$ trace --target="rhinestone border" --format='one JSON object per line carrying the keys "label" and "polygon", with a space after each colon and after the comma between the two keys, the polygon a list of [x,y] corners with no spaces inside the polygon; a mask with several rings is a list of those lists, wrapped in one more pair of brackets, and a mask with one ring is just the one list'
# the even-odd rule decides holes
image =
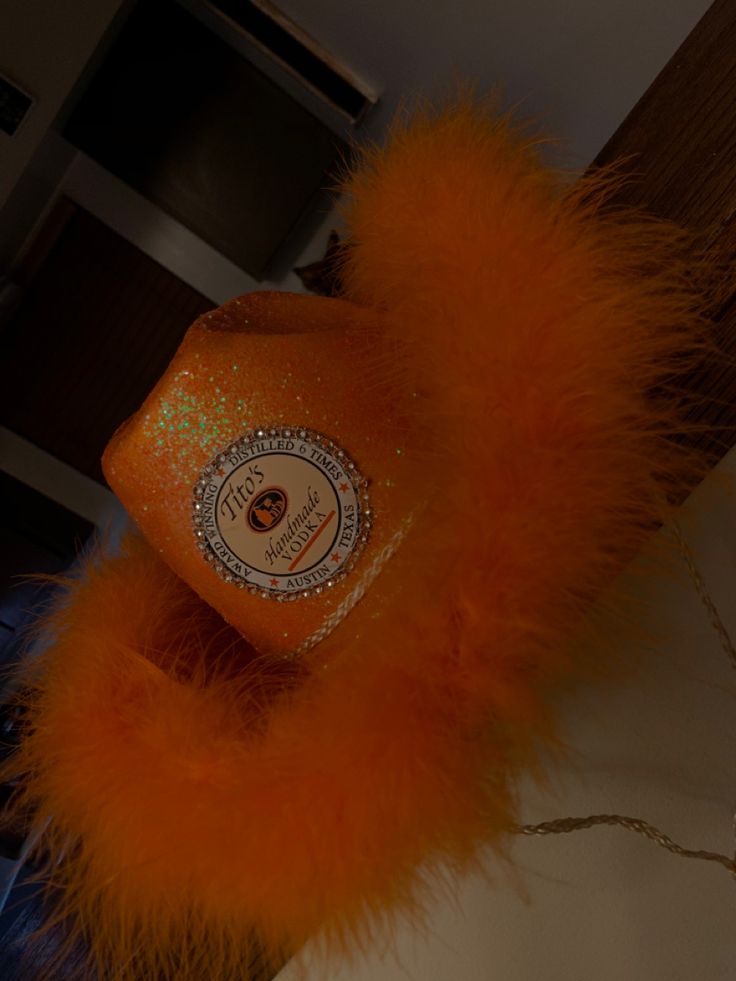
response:
{"label": "rhinestone border", "polygon": [[[197,546],[205,560],[222,580],[253,595],[279,602],[290,602],[322,595],[343,580],[353,569],[369,541],[372,524],[372,514],[368,489],[369,481],[362,475],[354,461],[340,446],[324,434],[307,427],[281,425],[251,429],[216,453],[200,471],[193,488],[192,525]],[[209,477],[234,453],[255,442],[274,438],[296,438],[312,444],[330,453],[340,462],[354,489],[357,505],[355,544],[346,560],[336,573],[323,583],[305,589],[288,592],[249,583],[246,577],[240,576],[229,568],[212,549],[203,527],[203,498]]]}

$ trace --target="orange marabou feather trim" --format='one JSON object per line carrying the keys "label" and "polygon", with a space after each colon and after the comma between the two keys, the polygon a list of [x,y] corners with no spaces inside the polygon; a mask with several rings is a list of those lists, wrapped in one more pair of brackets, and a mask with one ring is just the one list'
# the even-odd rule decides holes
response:
{"label": "orange marabou feather trim", "polygon": [[395,132],[387,149],[368,153],[349,183],[351,240],[343,281],[352,301],[381,309],[387,324],[373,363],[355,367],[358,375],[391,372],[402,380],[413,415],[413,432],[402,445],[413,460],[416,505],[405,540],[359,605],[325,641],[295,663],[258,655],[182,584],[141,540],[130,540],[122,556],[90,564],[52,624],[57,638],[39,663],[20,765],[28,774],[20,804],[50,816],[51,875],[102,963],[116,963],[120,978],[241,978],[254,931],[270,956],[279,957],[315,935],[334,953],[362,940],[391,910],[417,910],[430,872],[444,863],[462,869],[513,824],[514,780],[521,769],[534,766],[538,742],[554,738],[552,691],[589,669],[570,650],[569,639],[589,605],[662,516],[662,501],[691,463],[671,439],[678,425],[666,385],[697,345],[700,317],[677,252],[678,234],[666,225],[609,213],[602,205],[607,178],[587,178],[571,192],[505,124],[463,104]]}

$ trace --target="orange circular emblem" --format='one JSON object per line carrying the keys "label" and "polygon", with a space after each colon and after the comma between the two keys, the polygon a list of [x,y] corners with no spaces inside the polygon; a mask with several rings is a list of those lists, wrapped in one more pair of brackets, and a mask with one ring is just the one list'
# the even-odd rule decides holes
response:
{"label": "orange circular emblem", "polygon": [[269,487],[258,495],[251,504],[247,513],[247,521],[251,529],[259,533],[273,530],[281,521],[287,512],[288,500],[286,492],[280,487]]}

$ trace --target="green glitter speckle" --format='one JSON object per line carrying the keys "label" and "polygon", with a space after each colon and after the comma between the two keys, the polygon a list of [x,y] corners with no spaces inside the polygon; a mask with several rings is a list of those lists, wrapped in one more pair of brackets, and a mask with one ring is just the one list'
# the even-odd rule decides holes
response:
{"label": "green glitter speckle", "polygon": [[178,371],[161,393],[153,411],[149,411],[142,420],[142,426],[155,455],[168,459],[168,466],[188,479],[194,467],[201,466],[203,451],[210,454],[220,450],[244,431],[252,424],[253,403],[242,398],[242,391],[234,385],[232,372],[240,370],[241,365],[228,361],[220,368],[200,360],[199,364],[190,361],[189,370]]}

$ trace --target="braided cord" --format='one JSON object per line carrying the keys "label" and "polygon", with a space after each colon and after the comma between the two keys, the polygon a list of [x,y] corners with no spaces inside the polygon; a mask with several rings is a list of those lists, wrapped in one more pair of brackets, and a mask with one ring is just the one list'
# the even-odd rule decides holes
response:
{"label": "braided cord", "polygon": [[619,826],[644,836],[672,853],[684,858],[715,862],[722,865],[736,878],[736,856],[733,860],[722,854],[704,850],[695,850],[684,848],[659,829],[641,819],[615,814],[598,814],[579,818],[571,817],[533,824],[518,826],[514,829],[515,833],[527,836],[540,836],[569,833],[602,825]]}
{"label": "braided cord", "polygon": [[[679,857],[714,862],[721,865],[736,879],[736,851],[733,858],[708,850],[684,848],[655,826],[641,819],[617,814],[598,814],[585,817],[568,817],[539,823],[516,826],[513,830],[517,834],[527,836],[544,836],[552,834],[564,834],[600,826],[617,826],[639,834]],[[685,539],[679,524],[675,520],[672,527],[674,536],[694,587],[708,616],[710,622],[732,667],[736,670],[736,649],[695,561],[693,554]],[[733,829],[736,836],[736,814],[733,821]]]}

